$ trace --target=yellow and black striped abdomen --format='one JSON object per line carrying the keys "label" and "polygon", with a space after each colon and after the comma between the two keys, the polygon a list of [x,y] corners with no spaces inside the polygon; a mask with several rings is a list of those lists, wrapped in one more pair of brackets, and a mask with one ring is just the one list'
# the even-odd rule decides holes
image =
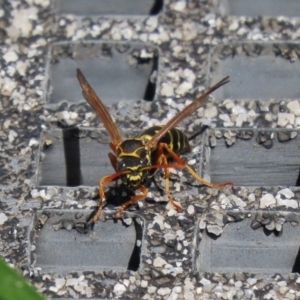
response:
{"label": "yellow and black striped abdomen", "polygon": [[[159,143],[166,143],[175,153],[180,154],[190,151],[190,147],[188,139],[186,135],[181,131],[175,128],[173,128],[167,132],[158,142]],[[139,139],[140,138],[147,141],[147,142],[151,140],[152,138],[163,126],[154,126],[147,129],[139,135]]]}

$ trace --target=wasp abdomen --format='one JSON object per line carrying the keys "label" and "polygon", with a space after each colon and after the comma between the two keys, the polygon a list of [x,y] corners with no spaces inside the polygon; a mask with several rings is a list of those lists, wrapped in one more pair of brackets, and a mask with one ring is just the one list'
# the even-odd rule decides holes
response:
{"label": "wasp abdomen", "polygon": [[[186,135],[181,131],[175,128],[171,128],[158,142],[159,143],[166,143],[175,153],[180,154],[190,151],[190,147],[188,139]],[[163,126],[154,126],[147,129],[139,135],[139,138],[144,139],[149,142],[152,138]]]}

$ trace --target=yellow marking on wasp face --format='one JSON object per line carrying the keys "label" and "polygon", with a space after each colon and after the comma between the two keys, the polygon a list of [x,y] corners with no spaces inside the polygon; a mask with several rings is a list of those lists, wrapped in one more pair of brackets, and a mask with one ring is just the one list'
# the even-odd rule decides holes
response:
{"label": "yellow marking on wasp face", "polygon": [[119,154],[118,157],[121,157],[126,156],[127,157],[128,156],[138,158],[140,158],[140,156],[139,156],[135,153],[134,152],[126,153],[123,152]]}
{"label": "yellow marking on wasp face", "polygon": [[141,165],[135,165],[137,166],[132,166],[128,167],[129,170],[134,171],[139,169],[140,167],[141,169]]}
{"label": "yellow marking on wasp face", "polygon": [[128,173],[127,178],[133,181],[136,181],[141,179],[141,175],[133,175],[129,174]]}

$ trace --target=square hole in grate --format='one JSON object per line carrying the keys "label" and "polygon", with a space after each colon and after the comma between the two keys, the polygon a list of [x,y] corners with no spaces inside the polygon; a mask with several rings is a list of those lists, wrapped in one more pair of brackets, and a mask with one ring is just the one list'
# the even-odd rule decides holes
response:
{"label": "square hole in grate", "polygon": [[266,16],[274,17],[278,16],[295,17],[299,17],[300,13],[300,6],[298,0],[284,0],[286,1],[279,0],[254,0],[250,1],[246,0],[226,0],[221,2],[222,7],[228,15],[239,16],[253,17]]}
{"label": "square hole in grate", "polygon": [[85,101],[81,93],[81,89],[76,76],[76,69],[80,68],[88,81],[102,101],[108,105],[126,100],[130,101],[145,100],[153,100],[156,92],[156,84],[158,68],[158,52],[155,47],[148,45],[136,43],[99,43],[59,43],[52,46],[49,53],[48,71],[46,75],[47,87],[46,103],[49,105],[65,101],[72,103],[76,103]]}
{"label": "square hole in grate", "polygon": [[234,129],[230,130],[224,129],[214,129],[206,132],[205,141],[206,146],[201,168],[204,172],[203,174],[209,176],[212,182],[224,182],[231,181],[237,186],[300,186],[300,138],[297,130],[270,130]]}
{"label": "square hole in grate", "polygon": [[41,136],[40,157],[37,182],[38,185],[65,186],[77,186],[81,185],[92,186],[97,186],[100,178],[106,175],[113,174],[114,170],[111,165],[107,154],[111,151],[108,144],[110,139],[105,131],[73,128],[70,129],[44,131]]}
{"label": "square hole in grate", "polygon": [[300,53],[300,45],[291,43],[290,44],[280,43],[275,44],[267,43],[250,43],[235,43],[216,47],[211,50],[210,61],[210,71],[215,83],[226,75],[230,75],[230,83],[223,86],[214,93],[216,101],[222,101],[228,98],[232,99],[255,100],[266,101],[272,99],[286,100],[287,99],[300,99],[300,87],[298,83],[298,79],[300,75],[300,62],[296,53]]}
{"label": "square hole in grate", "polygon": [[226,224],[221,230],[221,234],[217,236],[211,232],[216,232],[213,224],[214,217],[219,225],[222,219],[220,213],[207,215],[203,218],[208,220],[206,228],[200,234],[201,241],[198,246],[199,255],[196,259],[196,268],[198,272],[211,272],[232,273],[243,272],[269,274],[279,273],[282,274],[287,274],[300,271],[300,216],[298,213],[284,212],[241,212],[234,211],[223,214],[223,220],[227,220]]}
{"label": "square hole in grate", "polygon": [[139,16],[156,15],[162,10],[163,6],[163,0],[122,0],[72,0],[71,6],[69,0],[55,0],[55,5],[54,10],[59,14],[73,14],[79,16],[83,16],[88,17],[106,15],[118,15]]}
{"label": "square hole in grate", "polygon": [[86,234],[75,229],[76,225],[86,221],[92,211],[43,210],[45,211],[38,211],[35,216],[33,230],[31,234],[31,241],[34,251],[31,252],[31,264],[41,268],[45,272],[59,272],[64,273],[80,271],[89,271],[112,270],[116,271],[137,270],[140,268],[140,262],[143,233],[144,221],[139,217],[134,214],[127,213],[126,218],[126,223],[122,220],[107,219],[105,222],[99,221],[95,224],[94,228]]}

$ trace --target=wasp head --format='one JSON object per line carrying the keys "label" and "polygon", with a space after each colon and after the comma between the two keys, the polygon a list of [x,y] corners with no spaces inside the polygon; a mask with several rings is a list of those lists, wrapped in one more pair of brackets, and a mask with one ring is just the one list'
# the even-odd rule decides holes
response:
{"label": "wasp head", "polygon": [[145,146],[142,140],[138,139],[128,139],[121,144],[117,150],[116,157],[117,155],[117,168],[119,172],[127,172],[120,176],[122,183],[130,188],[135,189],[139,187],[144,183],[148,176],[148,170],[145,170],[146,166],[150,166],[150,152]]}

